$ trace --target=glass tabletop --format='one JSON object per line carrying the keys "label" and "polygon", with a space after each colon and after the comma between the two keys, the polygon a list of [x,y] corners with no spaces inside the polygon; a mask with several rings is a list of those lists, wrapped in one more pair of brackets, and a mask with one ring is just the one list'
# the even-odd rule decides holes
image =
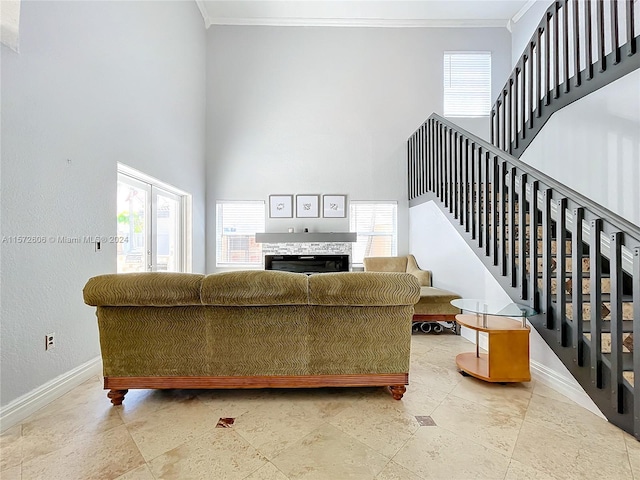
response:
{"label": "glass tabletop", "polygon": [[533,316],[537,314],[536,310],[526,305],[512,303],[500,304],[479,299],[453,299],[450,303],[454,306],[463,310],[474,313],[485,313],[489,315],[516,317],[526,317]]}

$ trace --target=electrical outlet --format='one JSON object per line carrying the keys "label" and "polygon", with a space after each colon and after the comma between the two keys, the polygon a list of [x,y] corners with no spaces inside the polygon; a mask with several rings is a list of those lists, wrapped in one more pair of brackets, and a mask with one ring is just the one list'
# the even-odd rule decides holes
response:
{"label": "electrical outlet", "polygon": [[45,335],[45,350],[50,350],[54,348],[55,348],[55,335],[54,333],[50,333]]}

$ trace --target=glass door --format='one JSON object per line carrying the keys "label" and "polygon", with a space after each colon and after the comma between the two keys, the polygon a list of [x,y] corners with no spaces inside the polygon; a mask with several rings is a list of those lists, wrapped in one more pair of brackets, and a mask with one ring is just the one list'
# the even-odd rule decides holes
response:
{"label": "glass door", "polygon": [[117,244],[117,273],[156,271],[180,272],[185,270],[187,264],[186,257],[187,235],[186,228],[185,195],[170,191],[168,185],[157,186],[119,171],[117,189],[117,236],[128,238],[127,242]]}
{"label": "glass door", "polygon": [[181,240],[181,234],[182,230],[181,225],[181,197],[172,193],[157,187],[152,186],[152,196],[153,200],[152,207],[153,216],[152,229],[152,250],[155,254],[153,265],[153,271],[171,271],[173,272],[182,271]]}
{"label": "glass door", "polygon": [[128,242],[117,243],[117,272],[121,273],[150,271],[151,258],[151,225],[149,212],[151,207],[151,186],[126,175],[118,174],[117,193],[117,233],[118,237],[128,238]]}

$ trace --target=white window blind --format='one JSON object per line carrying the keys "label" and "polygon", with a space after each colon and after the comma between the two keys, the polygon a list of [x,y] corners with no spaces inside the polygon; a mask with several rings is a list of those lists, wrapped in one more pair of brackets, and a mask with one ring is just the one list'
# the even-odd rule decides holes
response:
{"label": "white window blind", "polygon": [[491,108],[491,52],[444,52],[444,116],[451,117],[471,117],[488,116]]}
{"label": "white window blind", "polygon": [[357,232],[357,240],[352,247],[352,265],[362,265],[364,257],[383,256],[397,256],[397,201],[377,202],[351,201],[350,206],[350,232]]}
{"label": "white window blind", "polygon": [[216,266],[262,266],[262,245],[255,242],[255,233],[265,232],[265,205],[263,201],[216,201]]}

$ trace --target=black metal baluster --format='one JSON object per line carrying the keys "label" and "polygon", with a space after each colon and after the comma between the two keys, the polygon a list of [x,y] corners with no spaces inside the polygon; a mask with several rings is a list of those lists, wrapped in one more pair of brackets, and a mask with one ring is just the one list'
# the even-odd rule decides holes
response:
{"label": "black metal baluster", "polygon": [[534,99],[533,97],[534,93],[533,86],[534,88],[533,67],[534,61],[533,50],[534,46],[533,42],[530,42],[529,47],[529,57],[528,80],[528,97],[527,106],[529,117],[529,128],[533,129],[534,121],[533,123],[534,113]]}
{"label": "black metal baluster", "polygon": [[453,129],[450,129],[448,138],[449,148],[449,154],[448,163],[449,167],[448,176],[449,208],[450,213],[454,213],[455,203],[455,184],[454,186],[455,178],[455,158],[456,154],[455,150],[454,133]]}
{"label": "black metal baluster", "polygon": [[539,224],[538,217],[538,200],[539,182],[535,179],[531,184],[529,214],[529,221],[530,227],[529,232],[529,292],[530,304],[534,310],[539,311],[539,296],[537,292],[538,288],[538,228]]}
{"label": "black metal baluster", "polygon": [[492,168],[492,174],[491,197],[490,207],[491,219],[491,252],[493,256],[493,264],[498,266],[498,217],[499,213],[498,208],[499,176],[498,157],[493,155]]}
{"label": "black metal baluster", "polygon": [[591,0],[585,0],[584,6],[585,10],[584,22],[585,24],[585,52],[586,74],[587,80],[591,80],[593,77],[593,59],[592,50],[593,46],[592,37],[592,13]]}
{"label": "black metal baluster", "polygon": [[578,0],[573,0],[573,39],[575,56],[574,59],[574,66],[575,86],[578,87],[581,85],[581,72],[580,63],[581,56],[580,52],[579,17],[579,5]]}
{"label": "black metal baluster", "polygon": [[555,11],[553,15],[554,44],[554,53],[553,57],[554,63],[554,95],[553,95],[555,99],[559,98],[560,92],[560,85],[559,74],[560,68],[559,43],[559,23],[558,19],[560,4],[560,2],[556,2],[555,7]]}
{"label": "black metal baluster", "polygon": [[497,104],[494,104],[494,106],[491,111],[490,122],[490,134],[491,144],[495,146],[497,146],[497,145],[495,137],[495,121],[497,106]]}
{"label": "black metal baluster", "polygon": [[418,196],[425,194],[423,185],[424,179],[424,126],[421,126],[420,129],[419,139],[418,160],[419,160],[418,167]]}
{"label": "black metal baluster", "polygon": [[442,172],[443,150],[443,139],[442,124],[438,121],[436,126],[437,130],[437,154],[435,168],[436,166],[436,194],[439,199],[442,200]]}
{"label": "black metal baluster", "polygon": [[508,175],[508,188],[507,192],[508,204],[507,233],[506,239],[508,247],[508,257],[507,272],[506,272],[510,279],[510,284],[513,288],[517,286],[517,280],[515,259],[516,249],[515,233],[516,203],[516,187],[515,183],[516,175],[516,168],[513,166],[509,168]]}
{"label": "black metal baluster", "polygon": [[545,101],[545,105],[549,105],[551,101],[551,93],[552,89],[551,84],[551,18],[552,18],[551,14],[547,13],[546,17],[545,38],[545,53],[546,51],[545,60],[546,67],[545,78],[545,86],[546,90]]}
{"label": "black metal baluster", "polygon": [[605,41],[604,18],[604,1],[596,1],[597,11],[597,34],[598,41],[597,45],[600,65],[599,70],[600,72],[604,72],[606,69]]}
{"label": "black metal baluster", "polygon": [[432,124],[432,120],[428,119],[426,123],[427,138],[426,155],[426,186],[427,192],[433,191],[431,185],[432,180],[432,161],[433,147]]}
{"label": "black metal baluster", "polygon": [[547,188],[543,191],[542,214],[542,267],[543,271],[542,300],[542,313],[546,314],[546,328],[553,329],[553,315],[551,291],[552,265],[553,261],[552,257],[551,248],[552,233],[551,228],[551,208],[552,190]]}
{"label": "black metal baluster", "polygon": [[520,119],[519,124],[521,128],[521,138],[524,140],[526,136],[526,118],[525,114],[526,106],[526,89],[527,91],[526,82],[526,62],[527,58],[525,54],[522,58],[521,78],[520,103]]}
{"label": "black metal baluster", "polygon": [[539,118],[541,116],[542,104],[542,99],[545,95],[542,95],[542,71],[541,50],[543,30],[539,28],[537,31],[536,60],[536,110],[537,114],[535,115]]}
{"label": "black metal baluster", "polygon": [[449,206],[449,188],[448,181],[449,161],[450,157],[449,134],[449,130],[445,125],[444,130],[444,146],[443,169],[443,188],[444,206],[447,207]]}
{"label": "black metal baluster", "polygon": [[483,241],[485,250],[485,256],[490,256],[490,208],[489,210],[490,202],[490,184],[489,186],[490,178],[490,152],[484,152],[484,157],[482,149],[479,149],[479,155],[480,163],[485,167],[481,167],[483,195],[483,208],[482,212],[484,220],[482,224],[482,229],[481,240]]}
{"label": "black metal baluster", "polygon": [[521,80],[520,75],[521,71],[519,67],[516,67],[514,76],[515,80],[514,89],[513,99],[514,103],[513,122],[514,127],[513,138],[513,145],[514,149],[517,149],[519,144],[519,134],[518,129],[520,125],[518,121],[519,117],[519,111],[520,107],[519,103],[520,99],[518,94],[519,88],[518,82]]}
{"label": "black metal baluster", "polygon": [[635,25],[634,10],[634,1],[625,1],[626,15],[627,39],[627,55],[630,56],[634,55],[636,52]]}
{"label": "black metal baluster", "polygon": [[610,2],[611,10],[611,37],[612,51],[614,59],[614,65],[620,63],[620,55],[619,34],[618,5],[617,0],[613,0]]}
{"label": "black metal baluster", "polygon": [[582,264],[583,242],[583,234],[582,225],[584,217],[584,208],[578,207],[573,210],[572,241],[572,322],[572,343],[574,350],[574,362],[579,366],[584,366],[583,313],[583,292],[582,283],[583,275]]}
{"label": "black metal baluster", "polygon": [[519,269],[518,281],[520,288],[520,299],[525,300],[527,299],[527,289],[526,254],[527,224],[526,220],[527,214],[527,201],[526,197],[527,177],[527,173],[522,173],[519,178],[519,189],[518,193],[519,207],[518,218],[519,216],[518,227],[518,247]]}
{"label": "black metal baluster", "polygon": [[507,136],[507,145],[506,152],[507,150],[511,155],[513,151],[513,130],[512,132],[514,122],[513,121],[513,110],[514,106],[513,95],[513,75],[509,80],[509,89],[508,93],[509,103],[508,122],[506,126]]}
{"label": "black metal baluster", "polygon": [[569,35],[568,28],[569,24],[568,20],[569,16],[569,0],[564,0],[563,11],[563,51],[564,81],[565,87],[564,92],[567,93],[570,91],[570,84],[569,80],[570,76],[569,68],[570,62],[569,39]]}
{"label": "black metal baluster", "polygon": [[623,327],[622,304],[622,246],[624,239],[622,232],[615,232],[610,235],[610,269],[611,291],[610,298],[611,314],[611,403],[613,408],[619,413],[623,413],[622,402],[623,367],[622,344]]}
{"label": "black metal baluster", "polygon": [[[634,307],[633,320],[633,330],[636,340],[640,335],[640,248],[635,248],[633,258],[633,277],[634,281],[633,292],[633,303]],[[634,392],[640,392],[640,348],[635,347],[633,351],[634,387]],[[634,434],[636,439],[640,440],[640,400],[634,401]]]}
{"label": "black metal baluster", "polygon": [[460,211],[460,199],[462,192],[462,184],[460,181],[460,169],[461,165],[460,160],[461,156],[460,145],[460,139],[461,135],[456,132],[453,136],[454,143],[453,150],[455,153],[453,169],[453,183],[454,187],[453,192],[453,215],[455,219],[456,217],[461,225],[462,215]]}
{"label": "black metal baluster", "polygon": [[602,368],[601,363],[602,347],[601,343],[602,323],[602,301],[601,278],[602,267],[601,244],[602,219],[591,220],[590,245],[590,352],[591,382],[598,388],[602,388]]}
{"label": "black metal baluster", "polygon": [[469,190],[470,187],[469,182],[469,139],[461,137],[461,142],[463,146],[463,168],[461,174],[461,178],[463,189],[463,195],[461,201],[461,214],[466,233],[470,231],[469,213],[470,209]]}
{"label": "black metal baluster", "polygon": [[[507,275],[506,252],[506,227],[507,205],[507,192],[506,187],[507,164],[505,161],[501,161],[499,165],[499,194],[498,198],[499,206],[497,210],[499,213],[499,246],[498,253],[499,251],[499,263],[501,275],[506,276]],[[508,206],[510,209],[511,205]]]}
{"label": "black metal baluster", "polygon": [[471,232],[471,240],[475,240],[478,236],[476,230],[476,200],[475,196],[476,186],[476,164],[475,160],[476,150],[476,144],[468,139],[466,139],[466,144],[465,149],[467,153],[467,196],[466,200],[467,208],[467,232]]}
{"label": "black metal baluster", "polygon": [[413,190],[413,180],[414,176],[413,169],[412,148],[413,134],[407,142],[407,161],[409,174],[408,177],[408,195],[409,199],[414,199]]}
{"label": "black metal baluster", "polygon": [[556,222],[556,307],[554,310],[554,324],[556,329],[558,345],[567,346],[566,329],[566,246],[567,239],[566,228],[566,218],[567,198],[562,198],[557,201]]}

